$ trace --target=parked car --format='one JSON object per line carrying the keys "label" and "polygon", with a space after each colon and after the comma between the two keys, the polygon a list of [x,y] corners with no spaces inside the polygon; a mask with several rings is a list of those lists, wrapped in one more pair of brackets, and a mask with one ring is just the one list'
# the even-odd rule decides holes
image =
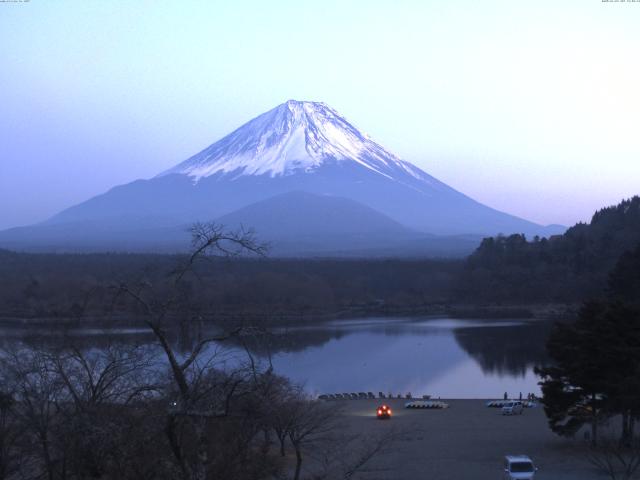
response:
{"label": "parked car", "polygon": [[512,401],[504,404],[501,410],[503,415],[511,415],[522,414],[524,410],[523,402],[519,401]]}
{"label": "parked car", "polygon": [[392,414],[391,408],[386,405],[382,405],[377,408],[377,418],[380,419],[390,419]]}
{"label": "parked car", "polygon": [[538,469],[527,455],[511,455],[505,456],[504,463],[504,473],[503,480],[533,480]]}

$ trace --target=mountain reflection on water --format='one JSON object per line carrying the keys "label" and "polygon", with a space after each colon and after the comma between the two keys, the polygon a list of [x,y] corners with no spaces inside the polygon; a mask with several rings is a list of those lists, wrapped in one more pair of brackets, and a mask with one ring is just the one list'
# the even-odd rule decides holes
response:
{"label": "mountain reflection on water", "polygon": [[534,366],[546,363],[545,342],[551,327],[549,322],[461,320],[441,318],[425,319],[365,319],[347,322],[333,322],[319,326],[289,329],[250,349],[264,357],[271,356],[275,369],[294,379],[305,383],[309,390],[317,393],[372,392],[425,394],[454,398],[498,398],[506,391],[511,397],[531,392],[539,394],[538,379],[533,372]]}
{"label": "mountain reflection on water", "polygon": [[545,344],[552,326],[550,322],[529,324],[504,326],[495,328],[459,328],[454,330],[454,335],[457,342],[481,367],[484,372],[502,375],[523,376],[534,367],[546,363],[548,358],[546,353]]}
{"label": "mountain reflection on water", "polygon": [[[349,321],[337,321],[298,327],[280,328],[254,339],[243,337],[243,344],[233,340],[214,347],[218,353],[221,347],[234,357],[241,360],[247,348],[256,358],[271,361],[276,371],[304,384],[311,393],[373,392],[425,394],[453,398],[496,398],[507,392],[513,396],[539,391],[533,367],[547,362],[544,345],[551,327],[549,322],[465,320],[442,318],[366,318]],[[81,348],[98,348],[114,341],[139,344],[153,343],[153,335],[143,329],[98,330],[83,329],[67,332]],[[54,335],[9,335],[3,331],[2,342],[3,347],[17,341],[33,348],[45,346],[53,347],[61,340]],[[185,351],[207,332],[184,328],[173,332],[173,341],[178,349]]]}

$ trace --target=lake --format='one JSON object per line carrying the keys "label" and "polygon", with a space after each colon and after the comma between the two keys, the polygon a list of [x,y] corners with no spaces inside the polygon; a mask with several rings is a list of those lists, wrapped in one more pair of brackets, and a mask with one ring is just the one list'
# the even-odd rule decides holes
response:
{"label": "lake", "polygon": [[[266,363],[270,358],[275,371],[303,384],[310,393],[379,392],[418,396],[426,394],[436,398],[501,398],[504,392],[514,396],[539,393],[538,380],[533,371],[533,367],[547,361],[544,344],[551,327],[549,322],[518,320],[486,321],[428,317],[424,318],[370,318],[334,321],[301,327],[279,328],[268,342],[249,346],[255,357]],[[109,331],[110,336],[126,342],[146,343],[153,339],[145,329],[120,329]],[[82,329],[69,332],[89,347],[98,347],[105,330]],[[216,348],[223,351],[223,363],[234,363],[247,355],[239,345],[227,344]],[[31,342],[18,332],[1,332],[4,342]],[[177,338],[179,344],[187,345],[190,341]],[[47,342],[54,342],[54,336],[45,337]]]}
{"label": "lake", "polygon": [[415,319],[369,319],[333,322],[324,325],[290,330],[291,344],[280,347],[272,360],[275,370],[299,382],[304,382],[307,389],[314,393],[372,392],[411,393],[416,397],[425,394],[445,398],[500,398],[505,391],[510,395],[539,393],[538,380],[533,371],[534,366],[546,362],[544,343],[551,327],[547,322],[460,320],[441,318]]}

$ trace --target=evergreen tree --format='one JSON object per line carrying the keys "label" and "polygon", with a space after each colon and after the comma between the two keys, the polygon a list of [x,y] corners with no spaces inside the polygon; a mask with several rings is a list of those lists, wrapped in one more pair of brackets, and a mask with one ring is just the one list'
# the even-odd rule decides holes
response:
{"label": "evergreen tree", "polygon": [[625,252],[620,258],[609,276],[609,288],[608,293],[613,299],[636,306],[640,306],[640,243],[634,250]]}
{"label": "evergreen tree", "polygon": [[557,324],[548,341],[547,346],[548,353],[554,362],[553,366],[536,369],[536,373],[542,377],[541,385],[543,396],[542,402],[551,430],[562,436],[572,436],[588,422],[591,426],[591,438],[593,443],[597,443],[597,425],[606,413],[607,371],[603,366],[602,359],[606,357],[606,345],[602,340],[604,326],[602,320],[606,308],[604,304],[597,302],[589,302],[581,309],[578,320],[572,324]]}
{"label": "evergreen tree", "polygon": [[640,275],[637,270],[629,269],[627,261],[623,258],[611,276],[610,297],[605,301],[586,303],[582,308],[575,323],[556,325],[547,343],[547,349],[554,366],[536,369],[542,379],[543,404],[552,430],[561,435],[573,436],[586,422],[591,424],[593,444],[597,443],[597,425],[602,419],[619,415],[622,419],[622,442],[629,445],[633,439],[635,419],[640,417],[640,309],[632,302],[640,297],[640,288],[631,289],[624,279],[631,282]]}

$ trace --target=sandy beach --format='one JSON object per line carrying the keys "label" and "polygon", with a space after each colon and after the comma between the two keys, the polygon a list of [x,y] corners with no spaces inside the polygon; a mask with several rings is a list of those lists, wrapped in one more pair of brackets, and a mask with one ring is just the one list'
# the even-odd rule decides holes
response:
{"label": "sandy beach", "polygon": [[[570,440],[559,437],[549,430],[543,408],[527,408],[521,416],[502,416],[499,409],[485,407],[485,400],[445,400],[451,407],[443,410],[412,410],[403,408],[406,400],[395,399],[390,400],[363,400],[335,401],[343,405],[345,431],[376,436],[391,429],[403,432],[388,453],[374,461],[375,468],[384,467],[385,471],[367,473],[366,479],[399,479],[460,480],[501,479],[503,457],[508,454],[525,454],[530,456],[539,468],[536,479],[562,480],[593,479],[602,478],[584,458],[584,440]],[[375,419],[375,408],[384,402],[393,408],[393,418],[387,421]]]}

